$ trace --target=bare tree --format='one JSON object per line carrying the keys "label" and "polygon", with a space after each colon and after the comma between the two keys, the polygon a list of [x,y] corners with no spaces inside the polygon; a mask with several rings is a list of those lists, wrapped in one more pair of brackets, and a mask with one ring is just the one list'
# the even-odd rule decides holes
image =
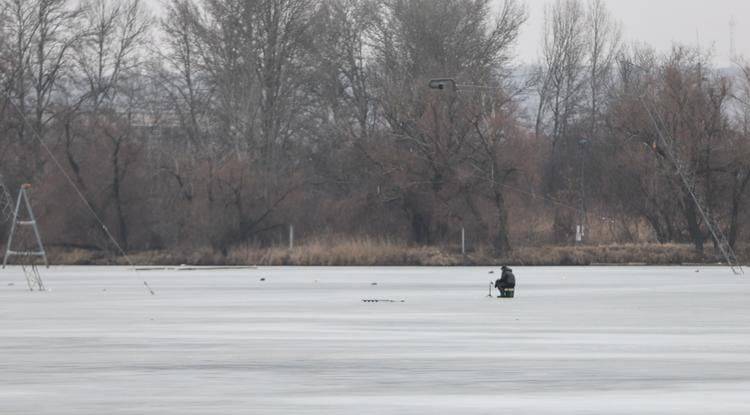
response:
{"label": "bare tree", "polygon": [[587,72],[585,68],[587,53],[586,13],[581,0],[559,0],[545,9],[545,22],[540,83],[538,90],[539,96],[536,124],[536,133],[540,135],[548,113],[551,119],[548,133],[554,149],[557,145],[560,139],[565,136],[571,123],[581,113],[587,79]]}
{"label": "bare tree", "polygon": [[[64,206],[41,214],[51,238],[67,246],[92,247],[102,231],[78,206],[65,183],[70,176],[123,245],[135,249],[172,249],[206,247],[211,258],[248,244],[274,244],[289,222],[304,234],[372,235],[417,244],[452,244],[465,227],[473,242],[507,258],[513,245],[573,242],[575,211],[599,229],[596,242],[690,242],[700,251],[711,233],[692,197],[693,193],[727,234],[732,245],[747,242],[750,132],[750,68],[733,75],[712,66],[710,57],[693,48],[677,47],[665,55],[644,47],[623,48],[620,25],[601,0],[556,0],[547,6],[536,91],[539,100],[524,101],[524,85],[517,85],[514,45],[527,16],[521,0],[273,0],[167,0],[161,24],[153,27],[143,0],[0,0],[0,169],[11,185],[35,178],[40,206]],[[66,162],[64,177],[44,163],[40,142]],[[430,90],[428,80],[450,77],[443,90]],[[533,104],[531,126],[523,111]]]}
{"label": "bare tree", "polygon": [[[208,162],[209,176],[216,177],[217,190],[212,179],[208,184],[210,200],[221,199],[220,203],[230,206],[237,221],[215,237],[223,247],[252,238],[268,227],[263,223],[275,220],[267,211],[276,211],[280,204],[298,184],[290,182],[299,170],[295,152],[301,142],[304,90],[302,83],[307,79],[302,68],[312,40],[307,36],[316,6],[307,0],[277,0],[262,2],[209,0],[200,5],[175,4],[174,10],[183,14],[184,25],[171,28],[169,37],[173,39],[171,56],[180,60],[181,91],[193,100],[192,111],[197,109],[197,97],[203,96],[199,106],[205,108],[205,116],[213,120],[210,129],[201,134],[211,143],[200,147],[213,154]],[[186,37],[191,35],[190,56],[190,73],[185,72],[187,61]],[[201,77],[197,87],[194,75],[199,73]],[[211,93],[204,95],[197,88],[204,88]],[[186,87],[187,77],[193,86]]]}
{"label": "bare tree", "polygon": [[[479,86],[479,90],[496,88],[503,89],[512,47],[525,16],[525,9],[516,1],[505,2],[498,17],[492,20],[489,1],[447,1],[387,1],[374,39],[378,86],[377,93],[383,116],[391,132],[395,151],[404,152],[404,156],[385,163],[399,163],[386,168],[397,183],[404,210],[409,218],[414,242],[429,243],[440,237],[451,221],[475,221],[480,234],[487,231],[468,185],[462,179],[465,170],[470,168],[472,141],[478,139],[476,125],[501,105],[496,99],[502,95],[477,93],[462,94],[449,90],[442,94],[426,91],[427,80],[448,74],[461,83]],[[509,250],[504,204],[500,197],[498,214],[492,221],[498,224],[497,237],[491,237],[499,254]],[[497,149],[493,148],[491,153],[484,155],[482,163],[488,172],[495,160],[489,160]],[[398,166],[407,162],[408,167]]]}
{"label": "bare tree", "polygon": [[[127,247],[129,236],[128,222],[125,212],[126,201],[123,195],[123,187],[132,155],[125,155],[125,148],[133,145],[134,125],[144,123],[145,110],[137,108],[144,103],[138,100],[138,84],[142,82],[139,72],[142,66],[150,21],[140,0],[115,1],[109,0],[89,0],[83,4],[83,14],[86,25],[86,34],[76,48],[77,67],[82,75],[79,81],[82,97],[80,101],[82,112],[71,113],[67,120],[65,132],[65,146],[67,158],[80,186],[86,189],[86,181],[82,175],[80,161],[76,158],[74,145],[78,138],[109,153],[109,181],[104,185],[108,196],[96,206],[102,216],[108,206],[113,206],[118,235],[123,245]],[[107,143],[96,143],[100,138],[107,138]]]}
{"label": "bare tree", "polygon": [[598,137],[599,119],[601,103],[605,99],[603,95],[611,84],[613,66],[621,48],[621,28],[619,23],[615,21],[602,0],[589,0],[586,20],[586,24],[589,40],[588,64],[589,70],[590,110],[590,140]]}
{"label": "bare tree", "polygon": [[15,127],[19,143],[29,148],[21,154],[24,175],[30,179],[40,174],[44,164],[44,160],[39,151],[39,142],[26,131],[27,120],[32,126],[37,137],[45,138],[45,128],[57,115],[54,105],[54,100],[62,95],[61,81],[69,67],[68,59],[72,48],[78,40],[80,33],[77,22],[79,14],[77,9],[70,7],[65,0],[4,0],[0,6],[4,11],[7,33],[13,40],[8,51],[9,63],[5,68],[6,78],[11,86],[8,91],[14,106],[21,113],[15,115],[26,121],[16,123]]}
{"label": "bare tree", "polygon": [[746,202],[746,193],[750,184],[750,127],[750,80],[750,65],[746,62],[741,61],[737,63],[741,70],[741,73],[737,82],[737,87],[733,95],[734,100],[738,102],[740,108],[737,123],[736,133],[732,135],[730,144],[731,152],[727,169],[731,179],[731,206],[729,215],[728,238],[731,247],[735,248],[740,235],[742,209]]}
{"label": "bare tree", "polygon": [[162,19],[161,26],[167,46],[163,53],[159,47],[155,52],[160,55],[165,66],[162,70],[161,81],[172,105],[179,116],[180,123],[188,138],[188,144],[200,148],[208,143],[203,141],[201,122],[206,111],[205,104],[207,90],[201,82],[202,75],[199,66],[199,54],[195,27],[196,21],[199,17],[197,7],[189,0],[173,0],[167,5],[166,18]]}

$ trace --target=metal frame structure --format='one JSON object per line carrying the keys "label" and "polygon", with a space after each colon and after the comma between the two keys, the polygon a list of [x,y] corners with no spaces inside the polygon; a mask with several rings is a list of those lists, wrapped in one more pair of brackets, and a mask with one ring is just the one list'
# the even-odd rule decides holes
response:
{"label": "metal frame structure", "polygon": [[[32,137],[36,140],[40,147],[75,191],[75,192],[109,239],[110,239],[119,252],[127,261],[133,270],[137,273],[134,263],[107,228],[102,219],[96,212],[90,203],[70,175],[55,156],[38,131],[28,120],[25,112],[13,100],[9,98],[8,94],[4,94],[10,107],[15,110],[23,124],[30,130]],[[24,271],[29,282],[29,286],[33,291],[32,279],[36,278],[39,290],[45,290],[38,275],[38,270],[32,261],[31,272],[24,265]],[[45,265],[49,268],[49,264],[40,238],[35,219],[32,218],[34,228],[41,255],[44,259]],[[146,280],[142,280],[143,284],[152,296],[156,294]],[[29,213],[31,213],[31,209],[28,197],[24,195],[25,200]],[[14,221],[10,239],[15,231],[17,216]],[[17,214],[20,203],[20,194],[16,212]],[[7,261],[8,253],[7,251],[3,264]],[[22,193],[26,193],[23,188]]]}
{"label": "metal frame structure", "polygon": [[[42,257],[44,264],[49,269],[49,262],[41,238],[36,219],[33,213],[27,191],[31,186],[25,183],[20,189],[13,216],[13,220],[11,226],[2,267],[4,269],[6,266],[9,258],[14,256],[25,257]],[[16,251],[12,249],[15,234],[19,226],[30,226],[33,230],[37,243],[38,251]],[[29,218],[28,220],[20,220],[21,206],[24,202]]]}

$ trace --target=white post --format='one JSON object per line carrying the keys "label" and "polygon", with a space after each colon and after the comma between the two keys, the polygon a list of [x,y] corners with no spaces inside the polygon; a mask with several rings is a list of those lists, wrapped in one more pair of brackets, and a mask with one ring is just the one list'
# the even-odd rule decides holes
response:
{"label": "white post", "polygon": [[461,232],[461,245],[462,255],[464,255],[466,254],[465,237],[465,228],[462,227]]}
{"label": "white post", "polygon": [[293,225],[289,225],[289,249],[292,250],[293,250],[294,246],[294,227]]}

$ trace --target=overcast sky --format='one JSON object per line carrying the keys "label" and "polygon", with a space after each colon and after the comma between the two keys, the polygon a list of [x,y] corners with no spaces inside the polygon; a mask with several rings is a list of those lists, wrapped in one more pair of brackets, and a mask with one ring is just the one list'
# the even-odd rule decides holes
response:
{"label": "overcast sky", "polygon": [[[734,17],[736,23],[735,38],[737,53],[750,58],[750,0],[604,0],[612,14],[622,22],[624,30],[624,40],[628,42],[638,41],[649,43],[660,51],[667,51],[673,42],[695,45],[699,42],[702,48],[713,50],[717,64],[726,65],[730,62],[730,20]],[[523,31],[518,47],[518,54],[524,62],[534,62],[538,54],[544,16],[545,0],[525,0],[530,13],[529,19]]]}
{"label": "overcast sky", "polygon": [[[737,53],[750,58],[750,0],[605,0],[612,14],[622,22],[624,30],[624,40],[628,42],[636,41],[649,43],[660,51],[668,51],[673,41],[694,46],[700,42],[701,48],[713,50],[716,62],[720,65],[728,65],[730,60],[730,20],[734,17],[736,23],[735,40]],[[523,62],[532,63],[537,60],[544,16],[544,7],[552,0],[524,0],[529,10],[529,19],[522,32],[517,51],[518,56]],[[145,0],[157,9],[161,0]],[[493,0],[500,4],[501,0]]]}

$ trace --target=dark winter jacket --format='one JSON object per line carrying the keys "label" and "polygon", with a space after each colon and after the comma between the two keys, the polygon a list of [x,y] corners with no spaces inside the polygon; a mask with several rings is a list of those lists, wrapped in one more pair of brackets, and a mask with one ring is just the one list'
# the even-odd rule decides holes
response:
{"label": "dark winter jacket", "polygon": [[514,275],[511,270],[504,270],[500,279],[495,282],[495,288],[500,289],[515,288],[516,283]]}

